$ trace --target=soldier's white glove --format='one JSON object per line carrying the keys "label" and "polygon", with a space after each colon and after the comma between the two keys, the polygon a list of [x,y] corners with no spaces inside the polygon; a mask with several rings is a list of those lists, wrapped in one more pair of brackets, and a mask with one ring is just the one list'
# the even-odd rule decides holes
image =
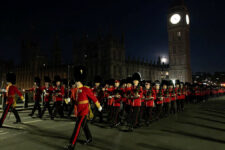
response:
{"label": "soldier's white glove", "polygon": [[108,96],[109,99],[112,99],[112,96]]}
{"label": "soldier's white glove", "polygon": [[98,109],[99,113],[100,112],[102,111],[102,107],[101,105]]}

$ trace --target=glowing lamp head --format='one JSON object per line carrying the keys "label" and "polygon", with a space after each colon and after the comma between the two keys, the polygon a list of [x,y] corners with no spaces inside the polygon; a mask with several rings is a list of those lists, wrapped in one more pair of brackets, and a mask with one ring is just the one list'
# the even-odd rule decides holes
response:
{"label": "glowing lamp head", "polygon": [[168,60],[166,60],[168,59],[164,57],[162,58],[161,59],[161,63],[162,63],[166,64]]}

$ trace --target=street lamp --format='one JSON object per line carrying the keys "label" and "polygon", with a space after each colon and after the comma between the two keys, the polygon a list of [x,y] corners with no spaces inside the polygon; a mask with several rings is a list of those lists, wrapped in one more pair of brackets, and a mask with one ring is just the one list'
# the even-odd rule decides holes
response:
{"label": "street lamp", "polygon": [[162,57],[161,59],[161,63],[162,63],[166,64],[168,61],[169,60],[165,57]]}

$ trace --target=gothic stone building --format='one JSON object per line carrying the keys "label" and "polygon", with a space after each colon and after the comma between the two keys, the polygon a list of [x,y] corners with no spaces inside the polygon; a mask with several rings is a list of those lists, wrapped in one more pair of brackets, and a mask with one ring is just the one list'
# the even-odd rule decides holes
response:
{"label": "gothic stone building", "polygon": [[100,75],[105,80],[110,78],[121,79],[131,75],[135,72],[139,72],[143,80],[153,80],[151,81],[166,79],[178,79],[184,82],[191,82],[190,52],[190,46],[189,33],[190,29],[189,14],[187,7],[185,5],[183,0],[174,0],[169,9],[168,16],[168,26],[169,48],[169,57],[170,63],[167,65],[162,64],[159,57],[157,62],[150,62],[136,58],[132,58],[126,57],[126,54],[124,40],[124,34],[121,35],[121,38],[115,38],[111,33],[105,36],[99,36],[94,40],[90,40],[85,36],[79,40],[74,41],[73,54],[73,63],[69,65],[62,63],[62,51],[60,47],[58,37],[56,37],[51,50],[52,57],[48,57],[40,50],[39,43],[31,38],[30,38],[22,43],[22,63],[16,67],[17,81],[18,86],[22,88],[27,88],[32,86],[34,77],[38,76],[43,79],[46,75],[53,79],[55,75],[59,75],[63,78],[73,79],[73,69],[75,66],[82,65],[86,67],[88,74],[88,79],[89,81],[93,80],[96,75]]}

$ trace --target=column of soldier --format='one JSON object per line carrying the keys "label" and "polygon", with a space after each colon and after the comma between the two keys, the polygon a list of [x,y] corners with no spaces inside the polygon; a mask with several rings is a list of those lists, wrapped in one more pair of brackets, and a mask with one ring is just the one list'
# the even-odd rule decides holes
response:
{"label": "column of soldier", "polygon": [[[65,112],[69,118],[74,111],[74,117],[77,118],[75,127],[68,146],[65,148],[71,150],[75,148],[81,125],[85,133],[87,140],[85,143],[88,144],[92,142],[92,137],[86,120],[89,119],[93,123],[103,123],[110,127],[126,126],[129,132],[144,125],[149,126],[152,122],[176,113],[184,111],[184,105],[188,103],[198,103],[207,101],[210,96],[222,96],[225,92],[224,88],[217,86],[214,87],[196,83],[192,84],[188,83],[183,83],[176,79],[175,85],[171,80],[164,80],[160,83],[157,79],[155,82],[147,81],[141,81],[139,74],[135,73],[132,77],[120,80],[111,79],[103,82],[100,76],[96,76],[94,80],[94,87],[89,84],[85,86],[85,81],[86,73],[84,67],[78,67],[75,72],[75,77],[76,81],[70,81],[69,83],[65,80],[62,81],[59,76],[55,76],[54,80],[52,83],[49,77],[44,78],[45,85],[41,87],[41,80],[37,76],[34,80],[34,86],[26,91],[32,91],[33,94],[34,106],[30,115],[32,117],[37,109],[38,111],[38,117],[42,118],[46,109],[48,109],[50,118],[53,119],[59,115],[59,117],[64,117]],[[24,98],[22,94],[15,85],[16,83],[16,75],[13,73],[8,73],[6,77],[7,85],[5,94],[7,99],[6,104],[0,122],[0,129],[10,109],[16,117],[16,123],[22,122],[16,109],[16,99],[15,95],[18,95],[24,102]],[[40,103],[43,96],[43,105],[42,110]],[[96,121],[98,117],[100,121]],[[97,107],[93,107],[94,104]]]}
{"label": "column of soldier", "polygon": [[[158,80],[154,82],[148,81],[141,81],[139,74],[134,74],[133,76],[126,79],[120,80],[111,79],[103,82],[100,76],[96,76],[94,80],[94,86],[88,85],[103,107],[103,111],[99,112],[96,108],[92,107],[92,104],[90,100],[91,105],[88,119],[93,123],[99,122],[108,124],[110,127],[127,126],[129,131],[133,131],[133,129],[144,125],[149,126],[152,122],[164,117],[168,117],[169,115],[184,111],[184,105],[187,103],[197,103],[207,101],[209,97],[212,93],[216,95],[224,93],[224,89],[211,88],[203,85],[185,83],[176,80],[175,84],[170,80],[164,80],[160,83]],[[36,77],[34,81],[34,87],[26,91],[34,91],[34,99],[35,103],[30,116],[33,116],[37,108],[38,110],[38,116],[42,118],[46,109],[48,109],[51,119],[55,118],[58,113],[60,117],[64,117],[64,113],[67,112],[67,117],[70,117],[73,111],[76,118],[76,111],[77,113],[75,90],[76,92],[76,86],[74,81],[69,82],[66,80],[61,81],[60,77],[56,76],[52,86],[49,77],[45,77],[45,86],[40,85],[40,79]],[[44,94],[44,106],[42,110],[40,105],[41,95]],[[51,108],[50,101],[54,102]],[[98,117],[100,121],[96,121]]]}

